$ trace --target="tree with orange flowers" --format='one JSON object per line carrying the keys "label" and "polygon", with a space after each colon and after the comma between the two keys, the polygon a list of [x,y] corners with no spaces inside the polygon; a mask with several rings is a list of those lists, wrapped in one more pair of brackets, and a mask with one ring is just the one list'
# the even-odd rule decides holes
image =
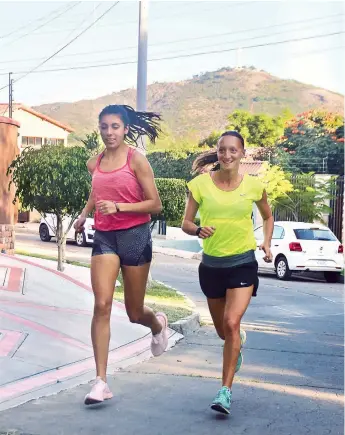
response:
{"label": "tree with orange flowers", "polygon": [[344,119],[341,115],[318,110],[312,110],[300,114],[285,123],[284,135],[277,144],[277,150],[275,158],[286,170],[293,172],[321,172],[339,175],[344,175]]}

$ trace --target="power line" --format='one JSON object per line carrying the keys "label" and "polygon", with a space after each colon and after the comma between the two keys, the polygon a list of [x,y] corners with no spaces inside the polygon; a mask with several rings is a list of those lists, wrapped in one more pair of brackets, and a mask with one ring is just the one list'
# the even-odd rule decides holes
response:
{"label": "power line", "polygon": [[[315,21],[318,21],[330,18],[340,17],[345,14],[334,14],[327,16],[314,18],[307,20],[301,20],[282,23],[270,26],[267,26],[242,30],[233,32],[229,32],[218,34],[207,35],[198,37],[188,38],[156,43],[148,45],[151,47],[156,46],[168,45],[177,43],[182,42],[189,42],[187,41],[206,39],[244,33],[249,32],[270,29],[275,27],[279,27]],[[127,46],[119,48],[107,50],[102,50],[81,52],[66,54],[59,56],[59,58],[66,57],[71,57],[87,55],[94,54],[106,53],[125,50],[130,49],[137,49],[137,45],[133,46]],[[4,61],[0,61],[0,63],[9,63],[38,60],[40,60],[43,58],[28,58],[28,59]],[[293,29],[287,30],[284,32],[294,31]],[[238,42],[237,40],[235,41],[228,41],[231,42]],[[326,24],[333,24],[332,23],[323,23]],[[265,35],[258,37],[263,37],[267,35]],[[303,30],[302,28],[297,30]],[[254,38],[248,38],[249,40]]]}
{"label": "power line", "polygon": [[[91,13],[87,12],[87,16],[84,18],[83,18],[81,22],[76,24],[76,27],[72,30],[71,30],[66,38],[63,39],[68,40],[70,40],[68,39],[73,36],[71,35],[78,29],[76,28],[80,28],[88,21],[89,15]],[[100,8],[101,5],[102,7],[102,3],[99,3],[95,8],[94,6],[93,12],[92,10],[93,14],[94,14],[96,10]],[[40,58],[39,60],[41,60]]]}
{"label": "power line", "polygon": [[[228,41],[222,42],[217,44],[217,47],[222,46],[226,44],[233,43],[240,43],[253,40],[264,38],[269,38],[273,36],[281,35],[286,33],[290,33],[296,30],[284,30],[286,31],[269,33],[262,35],[258,35],[243,39],[239,40]],[[214,44],[192,47],[192,49],[201,49],[214,47],[216,43],[212,43]],[[171,50],[169,53],[181,52],[190,51],[190,47],[189,49],[181,49],[175,50],[171,52]],[[307,26],[309,27],[305,27],[302,29],[296,29],[299,31],[303,31],[304,29],[308,29],[314,27],[312,26]],[[238,47],[241,48],[243,47]]]}
{"label": "power line", "polygon": [[9,47],[10,46],[29,35],[35,31],[45,26],[63,15],[80,4],[82,2],[78,2],[71,5],[66,9],[58,14],[52,17],[51,19],[44,23],[39,25],[36,29],[30,31],[20,36],[16,39],[8,43],[5,47]]}
{"label": "power line", "polygon": [[[114,27],[131,24],[136,24],[138,20],[131,20],[129,21],[124,21],[114,22],[111,24],[104,24],[99,27]],[[237,2],[236,3],[231,1],[232,2],[224,2],[226,8],[227,7],[231,6],[232,9],[235,6],[246,6],[250,4],[255,3],[255,1]],[[61,29],[57,30],[53,30],[48,32],[42,32],[33,36],[48,34],[59,33],[67,31],[71,29]],[[167,18],[167,13],[162,14],[162,15],[150,19],[154,21]],[[198,6],[198,11],[206,12],[210,10],[215,10],[214,6],[202,9]],[[168,19],[175,16],[181,16],[181,11],[174,13],[168,15]],[[196,4],[201,2],[193,2]]]}
{"label": "power line", "polygon": [[[252,40],[275,36],[279,35],[293,31],[294,30],[285,30],[287,31],[280,32],[276,32],[268,34],[254,36],[252,37],[239,40],[226,41],[218,44],[217,43],[217,47],[232,43],[240,43]],[[191,47],[187,49],[176,49],[178,50],[169,51],[169,54],[178,53],[182,53],[191,49],[201,49],[213,47],[216,45],[214,44],[210,45],[207,45]],[[128,59],[128,55],[127,57],[116,59],[119,61]],[[307,27],[302,28],[304,29],[300,29],[298,30],[303,30],[314,26],[309,26]],[[7,68],[2,68],[0,71],[4,71],[5,69],[7,72]],[[104,60],[100,60],[99,62],[104,62]],[[120,49],[124,51],[125,48]]]}
{"label": "power line", "polygon": [[54,14],[62,9],[66,8],[65,7],[65,4],[62,8],[60,5],[60,7],[49,13],[39,18],[33,20],[11,31],[10,33],[3,35],[0,36],[0,40],[3,39],[4,39],[14,34],[15,33],[19,32],[23,29],[27,29],[30,25],[36,22],[42,21],[44,19],[48,17],[52,14]]}
{"label": "power line", "polygon": [[326,19],[331,18],[339,17],[345,15],[345,14],[341,13],[342,14],[333,14],[328,16],[313,18],[305,20],[301,20],[293,21],[266,26],[258,28],[253,28],[242,30],[218,34],[208,35],[190,38],[186,39],[182,39],[166,42],[159,43],[154,45],[163,45],[186,41],[195,40],[206,39],[216,37],[220,37],[237,34],[260,30],[264,30],[283,26],[292,25],[309,22],[314,21],[318,21]]}
{"label": "power line", "polygon": [[[29,71],[25,73],[24,74],[23,76],[18,78],[13,82],[15,83],[24,78],[28,75],[35,72],[36,70],[46,63],[63,50],[75,41],[80,37],[87,31],[92,27],[99,21],[115,7],[119,2],[120,1],[117,1],[100,16],[75,37],[61,48],[35,67]],[[9,86],[5,86],[7,87],[0,88],[0,91],[4,89]]]}
{"label": "power line", "polygon": [[[258,48],[283,44],[288,43],[301,41],[333,36],[345,33],[345,31],[339,31],[326,34],[308,36],[308,37],[289,39],[287,40],[270,42],[246,46],[236,47],[226,49],[209,51],[196,53],[191,53],[174,56],[170,56],[158,58],[154,58],[148,59],[149,62],[162,61],[166,60],[170,60],[189,57],[194,57],[206,55],[211,54],[218,54],[226,52],[235,51],[239,49],[239,48],[246,49]],[[102,64],[79,66],[61,68],[47,69],[49,70],[30,71],[36,73],[54,72],[74,70],[79,70],[103,67],[117,66],[133,64],[137,64],[137,59],[132,61],[127,61],[114,63]],[[14,74],[24,74],[26,71],[15,72]],[[8,86],[3,86],[5,87],[0,88],[0,91],[6,88]],[[5,75],[3,72],[1,75]]]}

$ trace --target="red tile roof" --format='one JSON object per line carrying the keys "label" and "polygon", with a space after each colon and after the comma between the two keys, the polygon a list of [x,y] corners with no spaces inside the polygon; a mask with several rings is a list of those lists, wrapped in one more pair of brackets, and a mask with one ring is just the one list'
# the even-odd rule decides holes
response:
{"label": "red tile roof", "polygon": [[243,174],[256,175],[257,175],[262,166],[263,162],[261,161],[244,161],[240,163],[239,173]]}
{"label": "red tile roof", "polygon": [[[64,130],[68,131],[70,133],[75,131],[71,128],[71,127],[61,123],[58,121],[48,116],[36,111],[30,107],[24,105],[19,103],[15,103],[13,106],[14,111],[15,110],[23,110],[37,117],[61,128]],[[0,115],[6,112],[8,108],[8,104],[0,103]]]}

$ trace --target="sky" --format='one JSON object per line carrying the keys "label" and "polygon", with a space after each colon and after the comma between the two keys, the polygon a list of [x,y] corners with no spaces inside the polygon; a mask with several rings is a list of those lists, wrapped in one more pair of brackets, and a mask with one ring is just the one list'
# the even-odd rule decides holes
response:
{"label": "sky", "polygon": [[[341,1],[299,1],[148,1],[148,83],[187,80],[200,73],[216,70],[223,67],[254,66],[281,78],[292,79],[340,93],[345,95],[345,3]],[[8,72],[13,72],[15,101],[30,105],[58,102],[69,102],[100,97],[123,89],[136,88],[139,3],[131,1],[109,2],[82,1],[78,2],[30,1],[14,1],[8,2],[0,0],[0,90],[0,102],[8,102]],[[45,64],[36,68],[104,14],[97,23]],[[67,69],[63,71],[46,71],[59,68]],[[69,69],[90,66],[94,68]],[[98,67],[105,64],[117,65]]]}

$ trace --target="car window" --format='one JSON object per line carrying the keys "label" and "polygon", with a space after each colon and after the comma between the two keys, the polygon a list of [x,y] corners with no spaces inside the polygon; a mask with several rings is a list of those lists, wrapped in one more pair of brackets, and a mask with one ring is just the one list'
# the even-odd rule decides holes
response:
{"label": "car window", "polygon": [[256,240],[263,240],[264,238],[263,231],[263,227],[261,227],[257,228],[254,232],[254,235]]}
{"label": "car window", "polygon": [[278,226],[274,226],[273,235],[272,234],[272,239],[283,239],[285,235],[285,232],[283,227]]}
{"label": "car window", "polygon": [[295,233],[297,239],[302,240],[306,240],[327,241],[337,241],[337,239],[330,230],[324,229],[319,229],[309,228],[311,229],[305,228],[307,229],[294,229],[294,233]]}

